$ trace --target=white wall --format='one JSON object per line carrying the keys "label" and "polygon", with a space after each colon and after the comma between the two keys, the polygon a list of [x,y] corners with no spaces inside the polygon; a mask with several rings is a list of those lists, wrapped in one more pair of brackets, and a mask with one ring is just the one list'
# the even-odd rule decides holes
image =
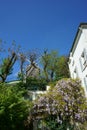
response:
{"label": "white wall", "polygon": [[[87,73],[87,66],[84,70],[83,72],[81,69],[81,65],[79,60],[81,57],[82,53],[84,49],[85,48],[87,52],[87,29],[83,29],[82,32],[82,33],[79,40],[76,48],[74,52],[73,56],[70,57],[71,63],[70,61],[69,66],[71,78],[75,78],[73,79],[78,78],[82,81],[82,85],[84,88],[86,93],[87,90],[87,87],[84,83],[84,78],[86,77]],[[76,76],[74,71],[76,66],[77,69],[78,75],[79,76]]]}
{"label": "white wall", "polygon": [[34,91],[28,91],[29,93],[29,95],[31,95],[32,100],[36,100],[37,97],[43,94],[45,94],[49,91],[51,87],[50,86],[46,86],[46,90],[44,91],[38,91],[40,90]]}

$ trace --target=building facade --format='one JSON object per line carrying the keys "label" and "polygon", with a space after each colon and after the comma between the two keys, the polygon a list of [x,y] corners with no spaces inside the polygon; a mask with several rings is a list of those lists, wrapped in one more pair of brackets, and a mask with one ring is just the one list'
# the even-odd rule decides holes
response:
{"label": "building facade", "polygon": [[34,63],[30,65],[26,68],[26,77],[31,77],[38,78],[38,77],[40,73],[40,69],[41,68],[37,67],[38,66]]}
{"label": "building facade", "polygon": [[81,23],[78,28],[74,41],[72,47],[70,51],[69,58],[69,62],[68,62],[70,73],[71,78],[75,79],[77,78],[81,80],[82,86],[83,86],[87,96],[87,23]]}

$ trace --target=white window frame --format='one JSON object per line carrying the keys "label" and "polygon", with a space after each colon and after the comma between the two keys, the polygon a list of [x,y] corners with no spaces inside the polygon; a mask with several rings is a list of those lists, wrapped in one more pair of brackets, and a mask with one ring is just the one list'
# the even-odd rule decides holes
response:
{"label": "white window frame", "polygon": [[82,53],[80,58],[79,58],[81,69],[83,72],[87,66],[87,51],[84,47],[84,49]]}
{"label": "white window frame", "polygon": [[75,67],[74,72],[74,76],[72,77],[76,78],[79,78],[77,67]]}
{"label": "white window frame", "polygon": [[84,78],[84,83],[86,87],[86,92],[87,90],[87,74]]}

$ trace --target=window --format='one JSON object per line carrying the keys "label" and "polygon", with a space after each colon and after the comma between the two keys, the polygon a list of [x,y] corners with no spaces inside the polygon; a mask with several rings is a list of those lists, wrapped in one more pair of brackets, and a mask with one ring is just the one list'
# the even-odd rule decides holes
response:
{"label": "window", "polygon": [[69,57],[69,63],[68,61],[69,65],[71,63],[71,59]]}
{"label": "window", "polygon": [[81,67],[81,71],[83,71],[83,67],[82,60],[83,59],[79,58],[80,66]]}
{"label": "window", "polygon": [[87,66],[87,50],[85,49],[84,49],[79,60],[80,62],[81,70],[84,71]]}
{"label": "window", "polygon": [[74,75],[73,76],[74,78],[78,78],[79,76],[78,75],[78,71],[76,66],[74,70]]}
{"label": "window", "polygon": [[73,59],[72,64],[73,67],[75,63]]}
{"label": "window", "polygon": [[86,89],[87,92],[87,74],[85,78],[84,77],[84,82]]}

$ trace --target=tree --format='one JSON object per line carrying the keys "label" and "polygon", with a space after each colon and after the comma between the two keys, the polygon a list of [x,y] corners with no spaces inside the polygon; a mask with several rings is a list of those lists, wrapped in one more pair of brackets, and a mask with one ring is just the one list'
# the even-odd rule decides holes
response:
{"label": "tree", "polygon": [[[37,77],[37,72],[39,76],[39,70],[40,72],[39,66],[38,68],[36,63],[39,57],[39,53],[35,50],[30,50],[32,51],[29,50],[28,52],[24,53],[25,52],[20,52],[18,55],[20,63],[20,72],[18,74],[18,78],[22,80],[23,81],[26,79],[24,78],[31,77],[29,76],[33,75]],[[27,65],[27,67],[24,66]]]}
{"label": "tree", "polygon": [[44,121],[46,126],[51,130],[63,130],[61,129],[67,130],[69,127],[69,130],[80,130],[80,127],[85,129],[84,126],[84,122],[86,125],[87,121],[87,102],[84,91],[79,80],[65,79],[61,79],[63,80],[58,81],[57,85],[51,90],[46,94],[38,98],[37,102],[35,101],[33,109],[33,115],[32,113],[33,120],[37,119],[41,120],[40,119]]}
{"label": "tree", "polygon": [[49,81],[48,72],[47,73],[47,68],[49,64],[49,56],[46,49],[45,51],[44,49],[44,53],[41,58],[41,62],[43,67],[43,70],[45,77],[46,80]]}
{"label": "tree", "polygon": [[[1,46],[0,50],[1,49],[0,51],[3,52],[5,52],[5,56],[4,54],[5,58],[4,56],[3,60],[1,60],[0,67],[0,82],[5,82],[6,79],[8,75],[12,73],[12,70],[14,65],[17,60],[18,57],[17,54],[20,48],[20,46],[16,46],[15,41],[13,41],[11,46],[10,47],[10,48],[5,49]],[[0,44],[3,45],[3,44],[4,43]],[[3,54],[2,55],[3,57]]]}
{"label": "tree", "polygon": [[26,61],[26,55],[22,52],[21,51],[18,55],[18,56],[20,63],[20,72],[18,74],[18,78],[23,81],[25,76],[24,77],[25,73],[24,68],[24,64]]}
{"label": "tree", "polygon": [[38,90],[43,90],[41,91],[46,90],[46,86],[47,84],[46,80],[42,79],[43,78],[39,79],[41,78],[38,79],[34,77],[30,77],[26,79],[25,88],[32,91],[33,89],[33,91]]}
{"label": "tree", "polygon": [[63,78],[69,78],[69,73],[68,62],[68,58],[65,56],[60,56],[57,63],[56,68],[55,74],[56,80],[59,80]]}
{"label": "tree", "polygon": [[58,60],[58,53],[55,51],[51,51],[49,54],[46,49],[45,51],[44,49],[44,54],[42,55],[41,62],[43,67],[43,71],[46,79],[48,81],[53,81],[55,77],[55,72],[57,65],[56,67]]}
{"label": "tree", "polygon": [[50,81],[53,81],[55,78],[55,72],[57,68],[58,58],[59,60],[58,52],[56,51],[51,51],[49,55],[49,61],[48,72],[50,76]]}
{"label": "tree", "polygon": [[35,66],[34,65],[39,58],[40,56],[39,51],[35,49],[36,50],[29,50],[26,55],[27,59],[30,63],[31,66]]}
{"label": "tree", "polygon": [[9,56],[3,60],[2,64],[0,66],[0,74],[1,82],[5,82],[6,79],[8,75],[12,73],[12,70],[13,66],[15,63],[17,59],[16,53],[14,51],[11,56]]}
{"label": "tree", "polygon": [[25,120],[27,119],[27,115],[28,115],[30,110],[31,104],[29,101],[24,99],[23,96],[25,92],[25,90],[24,89],[20,89],[19,91],[19,88],[15,86],[13,87],[14,86],[9,86],[5,84],[1,84],[0,87],[0,130],[15,130],[19,129],[20,130],[24,130],[25,128]]}
{"label": "tree", "polygon": [[56,81],[61,79],[64,78],[69,78],[69,72],[68,63],[67,65],[68,58],[65,56],[59,56],[57,51],[51,51],[49,54],[47,50],[45,50],[43,55],[42,56],[41,61],[43,68],[44,75],[46,80],[48,81],[52,81],[56,80]]}
{"label": "tree", "polygon": [[19,55],[20,61],[21,62],[20,64],[20,68],[22,75],[23,73],[23,67],[24,63],[26,60],[26,55],[24,53],[20,53]]}

